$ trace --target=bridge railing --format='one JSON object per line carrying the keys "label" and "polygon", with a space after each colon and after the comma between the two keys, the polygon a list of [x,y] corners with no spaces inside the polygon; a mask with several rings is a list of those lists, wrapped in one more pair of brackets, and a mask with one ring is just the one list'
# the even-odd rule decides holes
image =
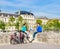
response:
{"label": "bridge railing", "polygon": [[[47,31],[40,33],[37,34],[37,40],[40,42],[44,42],[48,44],[60,44],[60,32],[54,32],[52,31],[46,32]],[[0,33],[0,44],[10,44],[10,32],[6,32],[4,33]],[[31,33],[31,35],[32,35],[32,34]]]}
{"label": "bridge railing", "polygon": [[50,32],[44,32],[37,34],[37,39],[38,41],[47,43],[52,44],[60,44],[60,32],[48,31]]}

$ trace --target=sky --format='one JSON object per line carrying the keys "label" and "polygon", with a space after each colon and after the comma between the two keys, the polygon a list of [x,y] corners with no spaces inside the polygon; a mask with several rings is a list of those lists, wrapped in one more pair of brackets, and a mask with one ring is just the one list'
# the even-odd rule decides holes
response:
{"label": "sky", "polygon": [[2,12],[6,12],[13,13],[19,10],[19,8],[22,12],[22,10],[25,11],[29,11],[33,13],[36,17],[45,16],[49,18],[60,18],[60,0],[0,0],[0,10],[1,8]]}

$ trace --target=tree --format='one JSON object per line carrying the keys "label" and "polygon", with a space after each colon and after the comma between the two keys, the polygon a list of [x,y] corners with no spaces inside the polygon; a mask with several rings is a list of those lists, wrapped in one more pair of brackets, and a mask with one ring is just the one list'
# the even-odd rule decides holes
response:
{"label": "tree", "polygon": [[18,31],[19,29],[19,22],[16,22],[15,27]]}
{"label": "tree", "polygon": [[19,29],[21,29],[23,20],[22,16],[18,16],[18,21],[16,22],[19,22]]}
{"label": "tree", "polygon": [[42,26],[42,20],[38,19],[37,18],[36,23],[40,23]]}
{"label": "tree", "polygon": [[43,31],[49,31],[49,26],[46,24],[47,25],[43,25]]}
{"label": "tree", "polygon": [[60,30],[60,23],[59,21],[58,28],[59,26],[59,32]]}
{"label": "tree", "polygon": [[53,21],[54,20],[50,19],[46,22],[47,23],[43,25],[43,29],[44,31],[48,31],[53,29]]}
{"label": "tree", "polygon": [[5,23],[2,21],[0,21],[0,29],[5,30]]}
{"label": "tree", "polygon": [[9,26],[13,26],[14,24],[15,18],[12,16],[11,16],[8,23],[9,23]]}
{"label": "tree", "polygon": [[53,19],[53,23],[54,29],[55,31],[59,31],[60,25],[59,20],[57,19]]}
{"label": "tree", "polygon": [[53,25],[53,20],[48,20],[46,24],[49,26],[47,27],[52,27]]}
{"label": "tree", "polygon": [[14,20],[16,19],[12,16],[11,16],[9,21],[12,22],[16,21]]}
{"label": "tree", "polygon": [[47,27],[48,25],[47,29],[51,30],[58,31],[60,27],[60,24],[58,19],[50,19],[52,20],[48,20],[46,24]]}
{"label": "tree", "polygon": [[18,20],[21,24],[23,20],[22,16],[18,16]]}

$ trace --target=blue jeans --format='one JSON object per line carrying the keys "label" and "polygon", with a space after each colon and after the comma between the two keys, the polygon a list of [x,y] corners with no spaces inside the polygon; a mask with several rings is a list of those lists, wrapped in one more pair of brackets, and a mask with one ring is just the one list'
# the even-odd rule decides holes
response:
{"label": "blue jeans", "polygon": [[33,40],[34,39],[37,33],[41,33],[39,32],[34,32],[33,36]]}

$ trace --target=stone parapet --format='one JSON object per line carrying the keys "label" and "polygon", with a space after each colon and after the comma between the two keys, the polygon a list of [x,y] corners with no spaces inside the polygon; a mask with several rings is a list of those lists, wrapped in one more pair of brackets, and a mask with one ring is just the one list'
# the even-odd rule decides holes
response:
{"label": "stone parapet", "polygon": [[52,44],[60,44],[60,33],[52,32],[41,32],[43,33],[38,33],[37,35],[37,39],[38,41],[47,43]]}
{"label": "stone parapet", "polygon": [[[44,42],[48,44],[60,44],[60,33],[52,32],[41,32],[43,33],[38,33],[36,36],[36,40],[40,42]],[[3,44],[10,44],[10,33],[9,32],[7,33],[0,33],[0,45]],[[32,36],[32,34],[30,32],[31,36]],[[31,38],[32,38],[33,37],[31,37]]]}
{"label": "stone parapet", "polygon": [[0,44],[10,44],[10,34],[8,33],[0,33]]}

